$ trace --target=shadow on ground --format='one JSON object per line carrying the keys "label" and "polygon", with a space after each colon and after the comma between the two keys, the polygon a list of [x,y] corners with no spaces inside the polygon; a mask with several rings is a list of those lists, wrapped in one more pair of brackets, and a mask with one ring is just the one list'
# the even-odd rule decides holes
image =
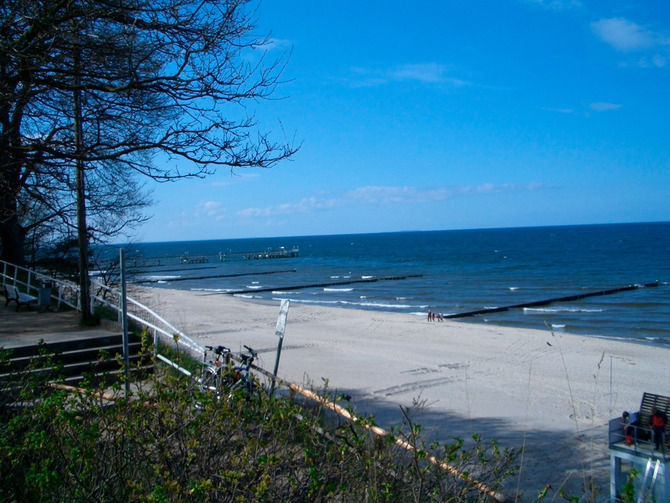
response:
{"label": "shadow on ground", "polygon": [[[442,445],[452,443],[456,437],[470,442],[473,434],[479,435],[486,445],[495,439],[501,448],[523,449],[523,453],[518,462],[519,469],[515,476],[506,480],[502,493],[512,501],[525,502],[536,501],[539,492],[548,484],[552,486],[546,497],[548,501],[564,501],[558,493],[561,488],[567,496],[575,496],[579,499],[587,493],[584,502],[609,502],[609,471],[608,426],[604,424],[580,431],[570,432],[530,429],[520,431],[501,418],[472,418],[458,414],[433,411],[429,405],[409,410],[408,414],[413,423],[421,426],[423,436],[427,443],[437,441]],[[360,416],[373,416],[376,424],[388,431],[403,425],[404,415],[398,404],[368,397],[358,400],[362,395],[358,389],[331,389],[328,396],[350,396],[352,401],[338,401],[341,406],[351,408]]]}

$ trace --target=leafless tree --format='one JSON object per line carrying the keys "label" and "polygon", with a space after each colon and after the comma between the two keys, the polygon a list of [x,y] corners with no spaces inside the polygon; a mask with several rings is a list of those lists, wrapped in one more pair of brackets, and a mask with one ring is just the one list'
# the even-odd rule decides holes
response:
{"label": "leafless tree", "polygon": [[[143,176],[160,182],[207,175],[219,169],[266,168],[294,154],[297,148],[290,142],[272,140],[269,132],[261,130],[248,105],[272,96],[280,82],[286,56],[267,61],[267,38],[256,36],[254,2],[241,0],[0,0],[0,235],[3,259],[22,264],[26,233],[36,220],[60,219],[67,226],[79,229],[80,257],[85,257],[87,243],[100,226],[89,226],[87,216],[109,223],[107,211],[116,215],[115,224],[103,232],[109,233],[142,219],[140,210],[150,202],[145,193],[137,190]],[[167,162],[153,162],[159,152]],[[81,276],[82,288],[89,279]],[[32,213],[37,203],[42,211]]]}

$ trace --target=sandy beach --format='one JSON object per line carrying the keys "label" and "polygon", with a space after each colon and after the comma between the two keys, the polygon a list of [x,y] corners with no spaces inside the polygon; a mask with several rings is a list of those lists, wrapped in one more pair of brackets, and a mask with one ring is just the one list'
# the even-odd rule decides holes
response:
{"label": "sandy beach", "polygon": [[[586,479],[592,476],[600,492],[598,501],[607,501],[609,487],[608,420],[627,410],[637,410],[644,391],[670,396],[670,384],[667,379],[668,349],[599,338],[459,322],[429,322],[422,316],[290,304],[278,375],[287,381],[321,388],[327,379],[329,389],[352,395],[352,404],[360,414],[374,414],[379,425],[386,428],[403,422],[399,406],[411,407],[417,401],[425,405],[413,418],[424,427],[427,439],[445,442],[455,437],[467,438],[476,432],[488,440],[497,439],[503,447],[524,447],[519,476],[506,482],[509,491],[520,489],[526,493],[520,501],[531,501],[546,484],[577,495]],[[259,365],[272,372],[278,341],[275,330],[280,303],[259,303],[227,295],[149,288],[132,293],[136,299],[147,305],[202,345],[222,344],[238,352],[245,344],[259,351]]]}

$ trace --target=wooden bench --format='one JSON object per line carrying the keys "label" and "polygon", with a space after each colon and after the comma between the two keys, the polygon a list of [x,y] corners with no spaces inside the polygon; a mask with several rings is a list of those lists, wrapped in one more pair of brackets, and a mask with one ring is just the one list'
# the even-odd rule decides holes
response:
{"label": "wooden bench", "polygon": [[5,307],[7,307],[11,301],[16,302],[16,312],[21,305],[25,305],[30,311],[31,307],[30,304],[37,301],[38,299],[30,295],[19,292],[18,288],[14,286],[5,284],[4,287],[4,293],[6,300]]}

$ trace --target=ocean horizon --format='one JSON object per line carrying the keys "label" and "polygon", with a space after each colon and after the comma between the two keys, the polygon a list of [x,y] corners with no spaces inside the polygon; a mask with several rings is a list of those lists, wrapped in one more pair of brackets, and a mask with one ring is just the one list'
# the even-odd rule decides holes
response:
{"label": "ocean horizon", "polygon": [[[129,281],[154,287],[235,295],[254,300],[276,300],[286,298],[295,303],[406,313],[425,317],[429,310],[446,316],[473,311],[492,311],[458,321],[549,330],[553,332],[616,338],[665,346],[670,345],[670,287],[670,222],[607,224],[435,231],[408,231],[383,233],[138,243],[124,246]],[[495,313],[491,310],[507,306],[534,304],[544,300],[578,296],[575,300],[515,308]],[[581,297],[603,291],[618,290],[631,285],[635,288],[605,295]],[[106,249],[115,254],[118,246]]]}

